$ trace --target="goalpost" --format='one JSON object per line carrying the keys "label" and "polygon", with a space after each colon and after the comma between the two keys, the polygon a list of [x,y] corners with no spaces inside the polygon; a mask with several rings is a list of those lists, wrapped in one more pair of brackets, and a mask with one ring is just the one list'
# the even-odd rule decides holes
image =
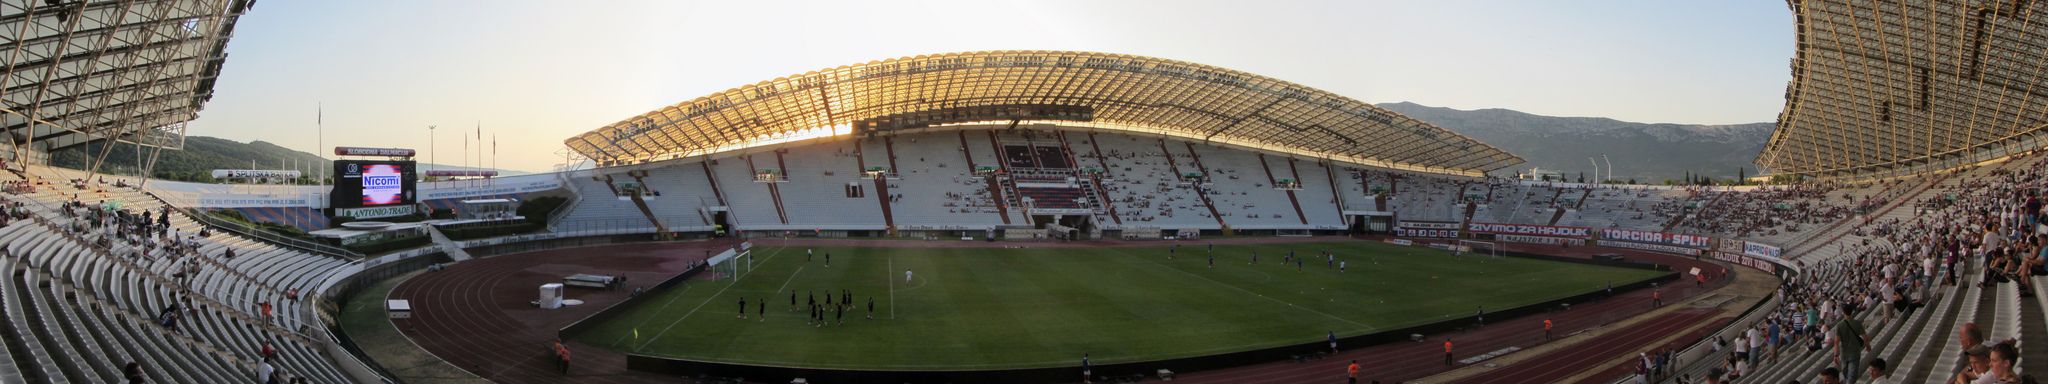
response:
{"label": "goalpost", "polygon": [[1466,240],[1458,240],[1457,244],[1454,250],[1454,254],[1461,254],[1470,253],[1480,255],[1486,255],[1497,258],[1502,256],[1501,250],[1497,243],[1488,241]]}
{"label": "goalpost", "polygon": [[709,259],[711,267],[710,271],[717,280],[724,280],[728,281],[737,279],[741,272],[750,269],[754,266],[749,265],[752,261],[750,256],[751,250],[738,251],[729,249]]}

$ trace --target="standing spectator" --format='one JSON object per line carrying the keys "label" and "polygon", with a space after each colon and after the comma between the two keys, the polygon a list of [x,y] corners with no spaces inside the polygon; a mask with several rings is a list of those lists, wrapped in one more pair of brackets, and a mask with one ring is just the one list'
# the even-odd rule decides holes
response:
{"label": "standing spectator", "polygon": [[1443,345],[1444,349],[1444,363],[1447,367],[1453,365],[1453,343],[1450,339],[1446,339]]}
{"label": "standing spectator", "polygon": [[1856,383],[1861,373],[1862,354],[1867,347],[1867,339],[1862,324],[1851,315],[1843,317],[1835,327],[1834,346],[1837,352],[1836,363],[1842,369],[1840,373],[1842,382]]}
{"label": "standing spectator", "polygon": [[1347,384],[1356,384],[1360,370],[1360,367],[1356,360],[1351,360],[1346,369],[1347,371]]}
{"label": "standing spectator", "polygon": [[1552,333],[1553,323],[1551,319],[1544,319],[1543,324],[1544,340],[1550,340],[1553,338]]}
{"label": "standing spectator", "polygon": [[1089,354],[1084,352],[1084,354],[1081,363],[1081,375],[1084,383],[1092,383],[1092,372],[1089,358]]}

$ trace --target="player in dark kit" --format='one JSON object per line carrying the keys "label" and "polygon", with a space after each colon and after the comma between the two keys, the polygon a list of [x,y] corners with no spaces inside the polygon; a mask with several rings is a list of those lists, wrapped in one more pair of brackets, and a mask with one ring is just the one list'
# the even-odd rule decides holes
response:
{"label": "player in dark kit", "polygon": [[789,300],[789,307],[788,311],[792,311],[793,312],[796,307],[797,309],[796,293],[791,289]]}
{"label": "player in dark kit", "polygon": [[745,319],[744,310],[747,304],[745,298],[741,297],[738,302],[739,307],[738,312],[738,318]]}
{"label": "player in dark kit", "polygon": [[765,307],[766,299],[757,302],[757,317],[758,321],[765,321]]}
{"label": "player in dark kit", "polygon": [[871,296],[867,304],[867,319],[874,319],[874,312],[875,302],[873,297]]}

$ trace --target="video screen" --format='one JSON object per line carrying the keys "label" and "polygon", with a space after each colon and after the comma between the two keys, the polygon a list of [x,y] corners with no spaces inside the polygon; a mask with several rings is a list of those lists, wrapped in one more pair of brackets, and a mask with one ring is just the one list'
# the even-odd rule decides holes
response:
{"label": "video screen", "polygon": [[338,208],[356,208],[414,204],[416,200],[416,163],[411,161],[382,161],[340,160],[334,162],[335,172],[334,188],[331,193],[331,206]]}

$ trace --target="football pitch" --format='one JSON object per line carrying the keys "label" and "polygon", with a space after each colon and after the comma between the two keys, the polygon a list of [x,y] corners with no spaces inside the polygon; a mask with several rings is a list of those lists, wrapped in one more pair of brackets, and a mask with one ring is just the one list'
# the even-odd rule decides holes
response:
{"label": "football pitch", "polygon": [[[741,259],[735,279],[695,279],[663,291],[576,337],[585,343],[632,353],[705,361],[795,367],[892,370],[964,370],[1077,365],[1084,352],[1097,364],[1196,356],[1320,341],[1331,331],[1342,337],[1471,315],[1481,306],[1492,311],[1654,278],[1656,271],[1478,255],[1453,256],[1442,250],[1358,241],[1328,243],[1217,245],[1211,268],[1205,243],[1185,241],[1178,246],[1067,248],[919,248],[879,247],[816,247],[808,261],[804,246],[754,247],[751,268]],[[829,291],[835,305],[846,290],[855,297],[842,322],[835,311],[825,313],[830,325],[811,325],[807,303],[814,292],[821,305]],[[1326,249],[1349,266],[1341,273],[1318,254]],[[1281,262],[1289,250],[1306,260],[1299,265]],[[739,303],[744,297],[746,319],[738,319]],[[874,300],[873,320],[868,318],[868,301]],[[765,299],[765,319],[756,314]]]}

